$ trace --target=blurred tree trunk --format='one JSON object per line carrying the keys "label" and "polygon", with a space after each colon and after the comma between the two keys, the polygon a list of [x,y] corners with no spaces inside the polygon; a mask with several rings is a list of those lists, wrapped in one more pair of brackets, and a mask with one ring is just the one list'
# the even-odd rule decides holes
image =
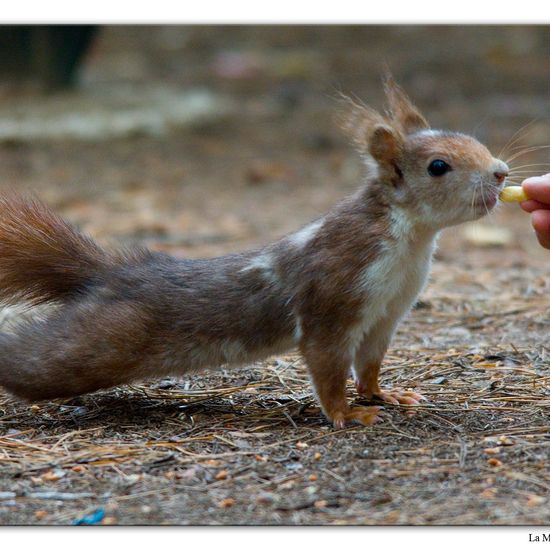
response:
{"label": "blurred tree trunk", "polygon": [[0,72],[4,78],[36,82],[45,90],[55,90],[69,88],[76,83],[78,66],[91,43],[98,29],[95,25],[60,25],[50,26],[38,25],[34,26],[22,25],[20,26],[0,26]]}

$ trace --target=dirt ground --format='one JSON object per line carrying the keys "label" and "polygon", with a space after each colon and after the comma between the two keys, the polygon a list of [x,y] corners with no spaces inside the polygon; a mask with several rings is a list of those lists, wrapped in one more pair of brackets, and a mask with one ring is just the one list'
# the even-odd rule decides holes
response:
{"label": "dirt ground", "polygon": [[[527,216],[515,205],[504,205],[488,219],[447,231],[440,240],[430,284],[398,331],[385,360],[383,384],[410,387],[430,398],[413,417],[404,414],[404,407],[386,407],[387,419],[374,427],[334,430],[319,412],[301,359],[293,353],[244,368],[179,379],[166,379],[70,399],[29,405],[0,392],[0,524],[69,524],[92,512],[104,524],[307,524],[550,524],[549,327],[549,253],[538,247]],[[512,147],[550,144],[550,29],[546,27],[284,27],[104,28],[82,72],[82,89],[65,97],[70,102],[96,87],[123,84],[135,90],[149,84],[180,90],[207,89],[228,100],[232,107],[221,117],[199,125],[174,127],[160,132],[137,131],[109,139],[5,139],[0,142],[0,185],[31,190],[102,243],[142,242],[155,249],[195,257],[216,255],[267,242],[301,226],[359,186],[362,170],[358,158],[334,124],[338,91],[348,91],[380,107],[380,74],[385,61],[435,126],[473,133],[496,153],[524,126]],[[6,85],[0,89],[0,107],[28,100],[39,105],[50,100]],[[544,150],[515,159],[513,166],[550,162]],[[548,172],[547,164],[516,169]],[[17,319],[17,311],[7,310],[3,322]],[[350,380],[349,399],[357,400]]]}

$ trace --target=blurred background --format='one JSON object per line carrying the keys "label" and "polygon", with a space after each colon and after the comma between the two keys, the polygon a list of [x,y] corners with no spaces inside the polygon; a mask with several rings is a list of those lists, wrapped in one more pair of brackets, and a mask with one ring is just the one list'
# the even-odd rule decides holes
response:
{"label": "blurred background", "polygon": [[[192,256],[217,254],[260,243],[294,229],[320,213],[357,186],[361,177],[361,163],[334,122],[340,92],[354,95],[376,107],[382,107],[381,76],[386,63],[435,126],[474,134],[496,152],[526,124],[514,146],[550,143],[550,29],[541,26],[86,26],[0,26],[0,186],[31,190],[100,240],[139,241],[158,249]],[[508,245],[534,251],[527,221],[516,209],[506,208],[507,221],[465,233],[466,245],[485,247]],[[519,164],[544,163],[549,154],[522,158]],[[543,166],[533,166],[535,173],[546,171]]]}

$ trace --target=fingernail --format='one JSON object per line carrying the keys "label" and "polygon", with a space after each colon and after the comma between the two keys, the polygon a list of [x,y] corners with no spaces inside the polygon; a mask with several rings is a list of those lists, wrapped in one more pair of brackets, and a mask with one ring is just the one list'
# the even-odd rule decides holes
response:
{"label": "fingernail", "polygon": [[529,177],[522,182],[522,184],[533,184],[550,183],[550,173],[540,176]]}

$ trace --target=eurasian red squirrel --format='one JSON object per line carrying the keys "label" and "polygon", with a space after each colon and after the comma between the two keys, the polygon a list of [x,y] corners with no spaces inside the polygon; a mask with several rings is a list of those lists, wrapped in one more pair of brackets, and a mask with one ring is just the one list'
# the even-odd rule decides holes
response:
{"label": "eurasian red squirrel", "polygon": [[81,234],[38,201],[10,195],[0,197],[0,298],[4,303],[57,304],[45,319],[25,322],[12,334],[0,333],[0,384],[17,396],[32,400],[70,396],[144,379],[189,373],[208,367],[246,363],[298,347],[305,359],[317,397],[326,416],[339,428],[352,420],[367,425],[379,420],[379,407],[349,406],[346,397],[346,381],[352,369],[360,395],[388,402],[414,404],[422,398],[418,393],[396,390],[382,391],[378,383],[380,366],[397,323],[412,306],[427,278],[437,235],[444,228],[483,216],[494,207],[508,171],[506,164],[494,158],[482,144],[467,135],[430,129],[424,117],[390,77],[385,84],[388,109],[384,115],[351,100],[344,125],[362,155],[368,170],[365,181],[357,192],[302,229],[258,249],[214,258],[180,260],[141,248],[116,252],[104,250]]}

